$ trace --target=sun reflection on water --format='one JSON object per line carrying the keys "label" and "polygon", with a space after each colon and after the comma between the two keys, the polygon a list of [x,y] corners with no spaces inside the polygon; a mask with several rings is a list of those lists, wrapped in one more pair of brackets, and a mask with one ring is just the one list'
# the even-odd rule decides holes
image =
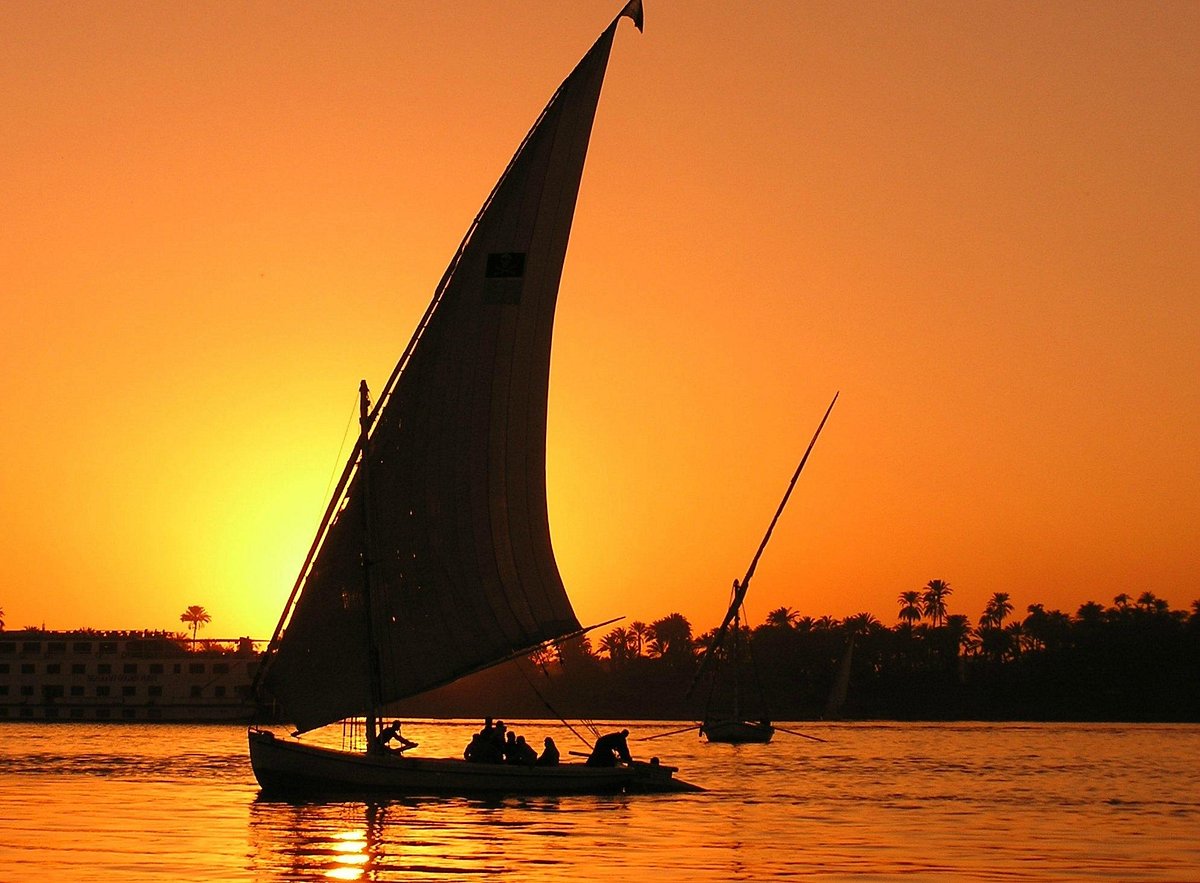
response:
{"label": "sun reflection on water", "polygon": [[369,860],[367,835],[364,829],[335,833],[332,849],[335,854],[330,858],[340,866],[326,871],[323,876],[340,880],[358,880],[364,876],[364,868]]}

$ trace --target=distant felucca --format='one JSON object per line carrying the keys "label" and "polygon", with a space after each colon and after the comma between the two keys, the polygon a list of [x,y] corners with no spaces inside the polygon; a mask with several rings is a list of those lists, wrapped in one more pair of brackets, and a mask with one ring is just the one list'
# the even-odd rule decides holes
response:
{"label": "distant felucca", "polygon": [[257,685],[303,733],[340,720],[365,717],[362,745],[329,750],[252,728],[248,743],[254,772],[264,790],[309,793],[376,791],[391,794],[538,794],[700,790],[673,777],[674,768],[658,764],[524,766],[398,755],[382,745],[379,722],[384,706],[583,632],[563,586],[551,545],[546,501],[545,448],[549,364],[555,304],[586,151],[614,35],[623,16],[642,28],[641,1],[630,0],[551,98],[475,218],[383,391],[372,408],[364,381],[360,393],[360,435],[270,644]]}
{"label": "distant felucca", "polygon": [[[706,650],[691,689],[710,669],[714,672],[702,722],[699,727],[700,733],[707,741],[733,744],[770,742],[775,730],[769,717],[748,646],[742,639],[741,622],[744,600],[759,561],[815,444],[837,400],[836,393],[807,447],[743,579],[734,581],[731,601],[725,617]],[[718,681],[716,670],[720,667],[729,667],[733,706],[724,711],[715,705],[714,698]],[[755,710],[759,713],[753,717],[746,714],[746,702],[743,692],[744,673],[747,668],[753,674],[752,685],[758,694]]]}

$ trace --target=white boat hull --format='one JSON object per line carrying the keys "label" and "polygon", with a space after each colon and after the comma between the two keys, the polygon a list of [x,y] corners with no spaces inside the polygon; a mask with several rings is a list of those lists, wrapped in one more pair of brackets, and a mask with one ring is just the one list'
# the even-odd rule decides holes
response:
{"label": "white boat hull", "polygon": [[405,757],[398,754],[376,756],[330,749],[279,738],[267,730],[249,731],[249,751],[254,774],[265,794],[316,795],[379,793],[398,796],[409,795],[536,795],[698,791],[703,789],[674,778],[675,767],[643,762],[613,767],[594,767],[581,763],[566,763],[553,766],[527,766],[476,763],[450,758]]}

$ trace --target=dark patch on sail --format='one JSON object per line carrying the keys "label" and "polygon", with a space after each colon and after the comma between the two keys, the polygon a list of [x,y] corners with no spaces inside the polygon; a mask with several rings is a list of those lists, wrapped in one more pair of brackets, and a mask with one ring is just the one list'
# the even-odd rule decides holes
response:
{"label": "dark patch on sail", "polygon": [[490,304],[517,305],[520,301],[525,269],[525,253],[519,252],[488,253],[486,264],[483,303]]}

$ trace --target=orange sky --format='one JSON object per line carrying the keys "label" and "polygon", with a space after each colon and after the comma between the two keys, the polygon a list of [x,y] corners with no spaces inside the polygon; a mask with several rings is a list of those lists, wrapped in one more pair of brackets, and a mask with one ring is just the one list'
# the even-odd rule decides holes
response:
{"label": "orange sky", "polygon": [[[1200,5],[1192,3],[647,2],[646,35],[621,26],[602,98],[564,275],[552,367],[548,465],[551,518],[560,567],[581,619],[654,618],[680,610],[701,630],[720,620],[731,580],[742,573],[829,398],[843,394],[761,564],[747,602],[753,622],[780,604],[814,616],[869,612],[894,623],[897,593],[942,577],[954,587],[949,609],[976,618],[992,591],[1064,609],[1150,589],[1180,608],[1196,597],[1200,526]],[[0,344],[0,602],[8,626],[177,628],[189,603],[209,609],[209,635],[269,635],[321,513],[360,377],[381,387],[470,220],[549,95],[620,6],[620,0],[288,3],[7,2],[0,6]]]}

